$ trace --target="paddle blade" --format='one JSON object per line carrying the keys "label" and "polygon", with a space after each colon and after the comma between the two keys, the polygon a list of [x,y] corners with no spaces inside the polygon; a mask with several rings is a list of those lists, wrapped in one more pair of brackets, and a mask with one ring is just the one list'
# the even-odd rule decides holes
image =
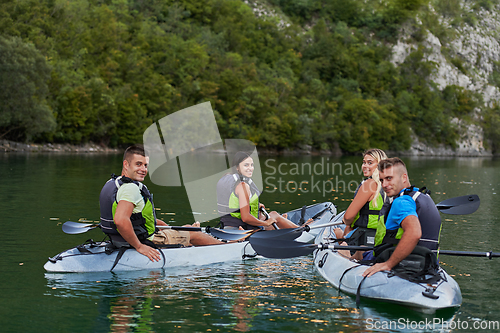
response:
{"label": "paddle blade", "polygon": [[209,228],[209,233],[213,236],[217,238],[231,241],[234,240],[239,240],[243,239],[247,237],[253,233],[257,231],[255,230],[223,230],[215,228]]}
{"label": "paddle blade", "polygon": [[480,198],[476,195],[465,195],[467,196],[462,196],[448,199],[441,202],[436,205],[439,211],[446,214],[459,215],[465,215],[474,213],[478,208],[480,204]]}
{"label": "paddle blade", "polygon": [[62,225],[62,229],[64,233],[69,234],[77,234],[84,233],[91,229],[95,228],[98,226],[95,224],[85,224],[76,222],[68,221]]}
{"label": "paddle blade", "polygon": [[301,236],[304,229],[304,228],[300,227],[298,228],[292,229],[288,229],[270,230],[259,232],[252,235],[252,238],[271,239],[275,239],[286,240],[290,241],[295,239]]}
{"label": "paddle blade", "polygon": [[294,241],[290,241],[271,239],[265,239],[254,237],[255,235],[250,236],[250,243],[255,251],[260,255],[269,258],[290,258],[308,255],[318,248],[318,245],[314,244],[304,243]]}

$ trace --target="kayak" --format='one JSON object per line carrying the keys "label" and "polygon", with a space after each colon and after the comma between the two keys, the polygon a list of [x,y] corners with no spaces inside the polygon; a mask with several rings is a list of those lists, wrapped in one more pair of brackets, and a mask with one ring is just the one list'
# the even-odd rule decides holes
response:
{"label": "kayak", "polygon": [[[462,300],[461,291],[456,281],[440,266],[439,271],[440,281],[430,284],[411,282],[389,272],[377,272],[372,276],[363,280],[362,274],[368,266],[360,264],[343,256],[333,249],[319,249],[314,252],[314,264],[317,272],[337,289],[351,295],[403,305],[421,312],[432,314],[437,310],[460,307]],[[316,237],[315,244],[333,244],[332,239],[336,238],[332,227],[328,227],[321,230]],[[344,214],[339,214],[334,220],[340,218]]]}
{"label": "kayak", "polygon": [[[110,241],[98,242],[91,241],[62,252],[51,258],[45,263],[44,268],[47,272],[61,273],[70,272],[91,272],[120,271],[151,270],[165,269],[171,267],[205,265],[223,262],[236,261],[256,257],[255,252],[248,241],[244,241],[217,245],[161,248],[161,259],[157,262],[153,262],[133,249],[128,249],[122,253],[121,259],[117,260],[119,250],[106,254],[106,247]],[[336,212],[335,206],[328,202],[313,205],[287,212],[289,219],[298,224],[311,218],[315,219],[310,225],[323,224],[329,222]],[[304,235],[304,239],[314,239],[313,235]],[[313,229],[317,233],[318,229]]]}
{"label": "kayak", "polygon": [[[308,232],[303,232],[301,236],[296,239],[297,241],[304,242],[312,242],[316,237],[318,233],[322,230],[319,226],[330,223],[332,219],[336,217],[336,207],[333,203],[329,202],[324,202],[305,207],[305,211],[304,212],[304,207],[293,210],[287,213],[287,218],[291,221],[300,226],[304,225],[307,220],[311,218],[314,220],[312,223],[308,224],[311,228],[313,226],[316,227]],[[304,215],[302,218],[302,213]]]}
{"label": "kayak", "polygon": [[213,245],[197,247],[193,246],[188,247],[168,248],[160,249],[161,253],[161,259],[157,262],[153,262],[143,255],[139,253],[134,249],[130,249],[126,250],[113,269],[119,251],[115,251],[110,254],[106,254],[106,245],[110,242],[99,242],[97,243],[85,244],[65,251],[52,258],[45,263],[44,267],[47,272],[95,272],[114,271],[155,270],[188,265],[204,265],[221,262],[241,260],[256,255],[248,242],[231,243],[219,245]]}

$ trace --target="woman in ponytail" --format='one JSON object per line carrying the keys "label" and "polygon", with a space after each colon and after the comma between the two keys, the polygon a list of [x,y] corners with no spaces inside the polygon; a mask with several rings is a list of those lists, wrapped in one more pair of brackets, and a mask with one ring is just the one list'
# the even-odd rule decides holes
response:
{"label": "woman in ponytail", "polygon": [[[344,238],[349,245],[374,245],[369,243],[370,237],[374,236],[378,221],[378,214],[385,200],[385,194],[381,188],[381,183],[379,178],[378,163],[382,160],[387,158],[386,153],[380,149],[374,148],[368,150],[363,153],[362,171],[365,178],[358,187],[355,192],[353,200],[345,212],[342,222],[346,225],[343,234],[341,229],[336,229],[335,233],[338,239]],[[361,253],[357,253],[353,258],[361,259]]]}

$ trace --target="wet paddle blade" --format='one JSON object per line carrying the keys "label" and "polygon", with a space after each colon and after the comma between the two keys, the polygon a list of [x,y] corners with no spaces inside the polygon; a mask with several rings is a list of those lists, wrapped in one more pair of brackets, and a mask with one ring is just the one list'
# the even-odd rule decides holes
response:
{"label": "wet paddle blade", "polygon": [[247,237],[253,233],[257,231],[253,230],[225,230],[213,228],[209,228],[209,233],[213,236],[217,238],[231,241],[232,240],[238,240],[243,239]]}
{"label": "wet paddle blade", "polygon": [[93,224],[85,224],[71,221],[67,221],[62,225],[62,229],[64,233],[69,234],[78,234],[87,232],[87,231],[97,227],[99,225]]}
{"label": "wet paddle blade", "polygon": [[305,228],[299,227],[301,228],[289,229],[269,230],[256,233],[251,236],[252,238],[271,239],[290,240],[288,241],[293,240],[301,236],[304,229]]}
{"label": "wet paddle blade", "polygon": [[269,258],[290,258],[303,256],[311,254],[314,250],[318,248],[318,245],[314,244],[296,242],[294,241],[289,241],[272,239],[268,239],[254,238],[253,235],[250,239],[250,243],[255,251],[260,255]]}
{"label": "wet paddle blade", "polygon": [[439,211],[446,214],[459,215],[465,215],[474,213],[478,208],[480,204],[480,198],[476,195],[465,195],[467,196],[462,196],[448,199],[441,202],[436,205]]}

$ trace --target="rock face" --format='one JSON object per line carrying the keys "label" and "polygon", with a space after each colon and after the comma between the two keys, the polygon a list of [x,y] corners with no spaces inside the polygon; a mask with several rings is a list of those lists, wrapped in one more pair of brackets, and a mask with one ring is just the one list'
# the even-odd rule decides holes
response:
{"label": "rock face", "polygon": [[474,157],[483,156],[487,157],[492,155],[491,151],[486,150],[483,145],[483,140],[482,129],[476,125],[472,124],[468,126],[467,137],[458,143],[455,149],[442,145],[435,147],[430,147],[420,142],[418,138],[414,137],[410,150],[399,153],[403,155],[420,156],[432,155],[430,156],[463,156]]}
{"label": "rock face", "polygon": [[[489,11],[481,8],[472,14],[478,19],[474,25],[463,23],[457,27],[452,27],[450,18],[440,17],[441,23],[455,38],[443,46],[442,42],[429,31],[421,45],[426,48],[426,60],[436,63],[437,69],[431,78],[437,85],[440,90],[449,85],[456,85],[482,95],[485,106],[491,106],[500,100],[500,90],[489,83],[489,79],[495,68],[494,64],[500,60],[500,47],[498,31],[500,31],[500,6],[496,5]],[[465,156],[490,156],[491,152],[487,151],[483,145],[483,132],[481,127],[474,124],[461,124],[463,129],[461,142],[457,142],[457,149],[441,147],[427,147],[415,139],[408,154],[415,155],[442,155]],[[396,65],[401,64],[409,54],[418,48],[417,43],[409,43],[411,31],[403,29],[398,41],[393,47],[393,53],[392,62]],[[472,12],[470,2],[462,1],[461,5],[464,12]],[[449,61],[450,55],[464,65],[460,69]],[[475,120],[481,120],[481,111],[478,107],[475,111]],[[449,58],[444,55],[445,48]]]}

